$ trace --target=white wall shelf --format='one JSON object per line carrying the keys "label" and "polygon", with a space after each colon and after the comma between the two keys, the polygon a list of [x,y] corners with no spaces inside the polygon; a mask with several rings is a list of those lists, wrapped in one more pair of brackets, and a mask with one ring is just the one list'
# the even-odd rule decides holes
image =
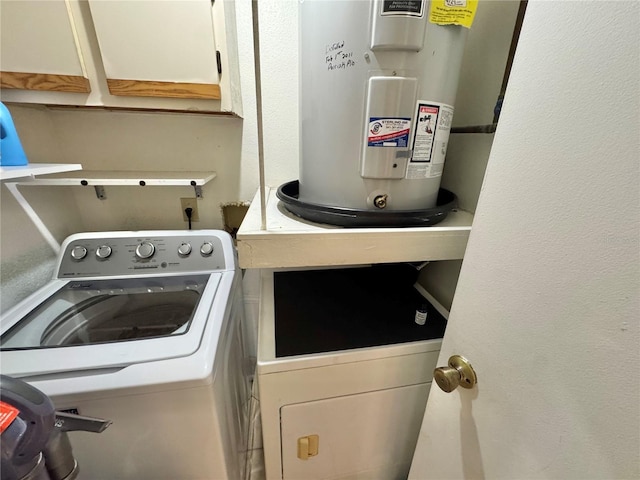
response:
{"label": "white wall shelf", "polygon": [[200,186],[204,185],[216,177],[216,172],[194,172],[190,171],[180,172],[134,171],[95,171],[84,170],[63,175],[54,175],[36,180],[38,184],[69,186],[77,185],[88,186],[133,186],[138,185],[145,186]]}
{"label": "white wall shelf", "polygon": [[267,268],[342,265],[463,259],[473,218],[471,213],[459,210],[450,213],[444,221],[432,227],[382,228],[346,228],[316,224],[297,217],[285,210],[276,197],[276,189],[268,188],[266,202],[267,223],[266,230],[261,230],[260,197],[257,193],[236,236],[240,268]]}
{"label": "white wall shelf", "polygon": [[64,164],[33,163],[23,166],[4,166],[0,167],[0,179],[3,180],[18,179],[28,177],[33,177],[37,175],[42,175],[81,170],[82,166],[79,164]]}
{"label": "white wall shelf", "polygon": [[195,190],[195,195],[199,198],[203,197],[201,187],[216,177],[216,172],[194,171],[172,172],[164,171],[94,171],[82,170],[82,171],[56,175],[23,183],[27,185],[76,186],[94,186],[99,199],[106,199],[103,186],[192,186]]}

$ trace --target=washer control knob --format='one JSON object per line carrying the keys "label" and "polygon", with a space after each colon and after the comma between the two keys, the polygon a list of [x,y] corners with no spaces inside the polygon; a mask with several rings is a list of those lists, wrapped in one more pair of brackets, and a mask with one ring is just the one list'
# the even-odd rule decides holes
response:
{"label": "washer control knob", "polygon": [[214,249],[213,244],[210,242],[204,242],[200,248],[200,251],[203,256],[209,256],[213,253]]}
{"label": "washer control knob", "polygon": [[100,259],[106,259],[111,256],[112,252],[112,248],[110,246],[106,245],[102,245],[96,249],[96,257]]}
{"label": "washer control knob", "polygon": [[87,249],[84,246],[78,245],[74,247],[73,248],[70,254],[73,259],[78,261],[81,260],[86,257],[87,253]]}
{"label": "washer control knob", "polygon": [[188,243],[184,242],[179,245],[178,250],[178,254],[181,256],[187,256],[191,253],[192,249],[191,245]]}
{"label": "washer control knob", "polygon": [[135,251],[136,256],[141,259],[146,259],[150,258],[154,255],[155,251],[155,246],[150,242],[145,241],[145,242],[140,243],[137,247]]}

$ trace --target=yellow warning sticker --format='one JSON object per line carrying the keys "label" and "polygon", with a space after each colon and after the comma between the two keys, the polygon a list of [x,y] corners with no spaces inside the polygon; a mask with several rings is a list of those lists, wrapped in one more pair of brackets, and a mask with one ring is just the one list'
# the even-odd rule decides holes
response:
{"label": "yellow warning sticker", "polygon": [[429,22],[441,25],[458,25],[470,28],[474,19],[478,4],[478,0],[431,0],[431,4],[429,16]]}

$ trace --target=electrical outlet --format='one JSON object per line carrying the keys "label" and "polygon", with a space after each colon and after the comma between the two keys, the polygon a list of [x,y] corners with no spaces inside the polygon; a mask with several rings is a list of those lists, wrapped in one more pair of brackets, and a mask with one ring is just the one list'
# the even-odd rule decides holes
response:
{"label": "electrical outlet", "polygon": [[197,198],[180,198],[181,203],[181,207],[184,221],[187,222],[188,218],[185,212],[185,208],[192,208],[192,212],[191,221],[194,222],[198,222],[199,220]]}

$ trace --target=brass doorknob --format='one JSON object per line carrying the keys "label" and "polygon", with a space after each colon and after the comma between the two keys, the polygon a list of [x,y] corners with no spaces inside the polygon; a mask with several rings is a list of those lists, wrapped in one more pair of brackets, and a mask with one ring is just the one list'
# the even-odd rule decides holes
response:
{"label": "brass doorknob", "polygon": [[434,378],[439,387],[445,392],[450,393],[459,386],[469,389],[473,388],[477,382],[477,377],[473,368],[466,358],[459,355],[454,355],[449,358],[448,367],[439,367],[434,370]]}

